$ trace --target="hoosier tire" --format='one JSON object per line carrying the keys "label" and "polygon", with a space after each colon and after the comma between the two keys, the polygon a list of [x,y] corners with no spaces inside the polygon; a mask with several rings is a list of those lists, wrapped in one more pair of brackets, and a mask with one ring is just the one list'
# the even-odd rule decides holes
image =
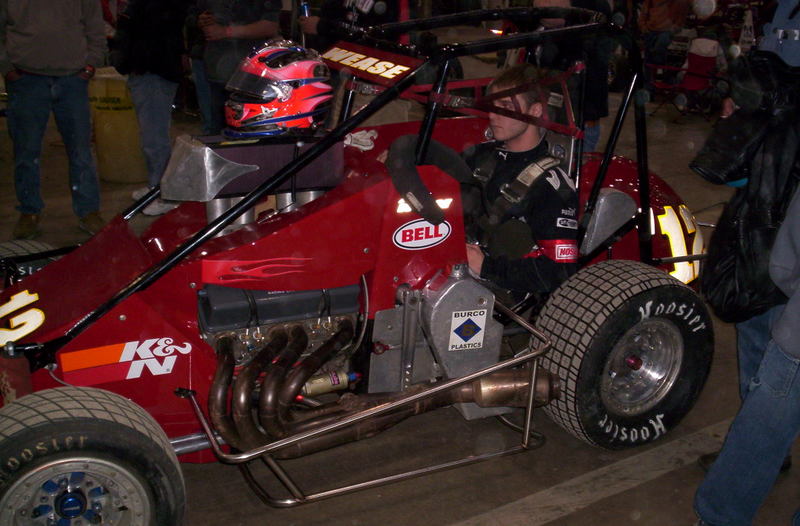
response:
{"label": "hoosier tire", "polygon": [[[14,257],[26,256],[50,251],[56,248],[44,242],[32,240],[13,240],[0,243],[0,259]],[[19,264],[19,270],[22,275],[27,276],[39,270],[48,264],[57,259],[56,257],[46,257],[48,258],[37,259]],[[6,269],[0,264],[0,287],[2,287],[5,276]]]}
{"label": "hoosier tire", "polygon": [[0,409],[0,525],[73,524],[113,524],[123,526],[173,526],[181,524],[185,505],[185,488],[179,464],[167,437],[153,418],[140,407],[119,395],[99,389],[66,387],[42,391],[28,395]]}
{"label": "hoosier tire", "polygon": [[536,326],[551,338],[554,348],[542,358],[542,366],[559,377],[561,382],[561,397],[545,407],[545,412],[566,431],[587,443],[610,449],[621,449],[648,443],[661,437],[678,423],[694,404],[707,378],[713,352],[713,333],[711,320],[703,302],[694,291],[662,271],[638,262],[615,260],[596,264],[581,270],[552,294],[537,319]]}

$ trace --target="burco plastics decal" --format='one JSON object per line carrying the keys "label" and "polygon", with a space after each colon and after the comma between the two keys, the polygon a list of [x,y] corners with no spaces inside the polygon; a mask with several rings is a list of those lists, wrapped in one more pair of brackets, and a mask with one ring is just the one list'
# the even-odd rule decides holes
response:
{"label": "burco plastics decal", "polygon": [[451,225],[446,221],[438,225],[434,225],[423,219],[418,219],[410,222],[403,225],[396,230],[393,235],[393,241],[396,246],[402,249],[409,250],[420,250],[429,248],[438,245],[447,239],[451,232]]}
{"label": "burco plastics decal", "polygon": [[486,325],[487,309],[477,309],[469,311],[459,311],[453,312],[451,320],[451,330],[448,347],[448,351],[459,351],[473,349],[479,349],[483,347],[483,343],[484,329]]}

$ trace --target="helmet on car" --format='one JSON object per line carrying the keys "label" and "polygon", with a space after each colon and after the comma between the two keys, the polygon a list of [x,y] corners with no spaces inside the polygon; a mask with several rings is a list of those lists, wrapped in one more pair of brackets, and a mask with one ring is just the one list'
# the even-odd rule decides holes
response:
{"label": "helmet on car", "polygon": [[327,82],[331,76],[329,70],[316,51],[303,48],[290,41],[271,41],[245,57],[225,87],[231,93],[225,107],[227,129],[223,132],[230,137],[253,137],[273,135],[299,128],[313,128],[323,120],[328,110],[332,96],[332,88]]}

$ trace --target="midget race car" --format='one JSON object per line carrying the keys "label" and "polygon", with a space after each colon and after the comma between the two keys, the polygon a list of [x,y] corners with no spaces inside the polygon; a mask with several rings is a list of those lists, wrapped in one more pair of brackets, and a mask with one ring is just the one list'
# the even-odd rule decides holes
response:
{"label": "midget race car", "polygon": [[[540,119],[553,153],[576,180],[580,196],[579,240],[581,269],[549,296],[509,304],[501,290],[471,275],[466,264],[464,218],[459,177],[438,159],[485,140],[488,111],[501,112],[482,91],[490,79],[453,79],[452,66],[461,57],[534,49],[543,39],[584,38],[620,30],[582,9],[518,8],[476,11],[358,29],[321,55],[340,75],[339,109],[327,127],[260,138],[180,137],[162,183],[80,247],[4,258],[1,266],[6,281],[0,293],[0,525],[77,524],[174,525],[182,522],[186,499],[179,461],[240,464],[248,482],[269,505],[287,507],[531,449],[541,440],[530,419],[537,406],[575,438],[601,448],[620,449],[647,444],[668,434],[691,408],[706,381],[713,350],[712,321],[691,284],[698,274],[704,241],[690,210],[664,181],[648,170],[641,75],[635,75],[623,98],[604,154],[583,154],[580,109],[572,97],[584,76],[582,63],[548,78],[550,118]],[[520,428],[519,446],[323,491],[307,492],[296,484],[281,461],[370,437],[409,417],[443,406],[454,406],[466,420],[497,417]],[[394,35],[500,20],[510,20],[518,32],[455,44],[402,44]],[[399,96],[425,104],[422,121],[371,125],[368,121]],[[622,124],[631,106],[635,113],[638,154],[634,161],[613,155]],[[183,204],[136,233],[130,221],[160,195]],[[286,491],[268,493],[248,468],[255,461],[265,464]],[[564,18],[563,28],[538,29],[542,18]],[[422,72],[435,72],[434,84],[418,84]]]}

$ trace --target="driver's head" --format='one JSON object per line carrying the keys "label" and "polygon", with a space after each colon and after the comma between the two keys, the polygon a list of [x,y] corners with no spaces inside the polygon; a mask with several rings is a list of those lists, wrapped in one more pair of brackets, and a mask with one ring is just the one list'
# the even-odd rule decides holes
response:
{"label": "driver's head", "polygon": [[[540,84],[541,76],[537,68],[529,64],[522,64],[507,69],[500,73],[488,86],[488,96],[514,88],[525,86],[524,90],[514,94],[496,99],[492,101],[495,106],[535,117],[543,117],[545,94]],[[511,151],[526,151],[536,146],[540,142],[541,132],[536,125],[510,117],[505,116],[494,113],[489,113],[489,125],[495,139],[504,142],[505,148]]]}

